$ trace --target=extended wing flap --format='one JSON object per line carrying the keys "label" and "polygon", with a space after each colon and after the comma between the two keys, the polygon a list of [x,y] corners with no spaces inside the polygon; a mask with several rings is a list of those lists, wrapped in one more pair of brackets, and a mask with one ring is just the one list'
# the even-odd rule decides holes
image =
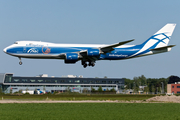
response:
{"label": "extended wing flap", "polygon": [[125,41],[114,44],[103,47],[100,48],[101,51],[105,53],[109,52],[113,50],[114,50],[114,48],[125,44],[131,42],[135,40],[133,39],[131,40]]}

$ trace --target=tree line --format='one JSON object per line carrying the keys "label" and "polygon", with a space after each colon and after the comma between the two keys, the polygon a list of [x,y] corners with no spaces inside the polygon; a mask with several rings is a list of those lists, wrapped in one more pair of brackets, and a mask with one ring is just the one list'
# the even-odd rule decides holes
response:
{"label": "tree line", "polygon": [[172,84],[176,82],[180,82],[180,78],[177,76],[173,76],[173,75],[167,78],[147,78],[143,75],[142,75],[138,77],[134,77],[133,79],[124,78],[125,80],[125,85],[124,89],[133,89],[135,93],[136,92],[137,92],[142,89],[139,88],[139,86],[147,86],[145,87],[144,88],[144,92],[154,92],[154,93],[159,92],[161,93],[163,89],[165,93],[166,91],[167,93],[167,84]]}

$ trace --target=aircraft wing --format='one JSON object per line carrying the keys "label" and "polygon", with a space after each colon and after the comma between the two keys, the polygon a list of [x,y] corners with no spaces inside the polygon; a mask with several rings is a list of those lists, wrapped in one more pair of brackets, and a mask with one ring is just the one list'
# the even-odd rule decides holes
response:
{"label": "aircraft wing", "polygon": [[131,42],[135,40],[133,39],[131,40],[125,41],[114,44],[103,47],[100,48],[101,51],[105,53],[109,52],[113,50],[114,50],[114,48],[125,44]]}
{"label": "aircraft wing", "polygon": [[[102,47],[96,49],[102,50],[101,51],[101,52],[106,53],[114,50],[114,48],[122,45],[130,42],[134,41],[134,39],[126,41],[125,41],[114,44]],[[87,53],[87,50],[83,50],[79,52],[82,56]]]}
{"label": "aircraft wing", "polygon": [[91,51],[92,49],[94,53],[95,52],[99,54],[96,56],[88,56],[88,51],[89,49],[80,51],[79,52],[71,53],[62,53],[58,55],[58,58],[62,59],[66,59],[67,55],[68,54],[72,54],[70,55],[74,54],[78,54],[78,58],[81,59],[88,59],[86,60],[96,61],[98,59],[98,55],[104,53],[111,52],[113,49],[114,51],[114,48],[130,42],[134,41],[134,39],[126,41],[125,41],[110,45],[108,45],[103,47],[97,48],[92,48]]}

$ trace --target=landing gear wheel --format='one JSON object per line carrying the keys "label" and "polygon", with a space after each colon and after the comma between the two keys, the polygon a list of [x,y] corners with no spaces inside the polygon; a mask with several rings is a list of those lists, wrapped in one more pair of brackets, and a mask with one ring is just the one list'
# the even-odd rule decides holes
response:
{"label": "landing gear wheel", "polygon": [[89,66],[90,66],[94,67],[95,65],[95,63],[93,62],[89,62]]}
{"label": "landing gear wheel", "polygon": [[19,65],[22,65],[22,62],[20,60]]}
{"label": "landing gear wheel", "polygon": [[[95,61],[89,61],[82,60],[81,63],[85,69],[87,66],[91,66],[94,67],[95,65]],[[88,62],[88,65],[87,63]]]}
{"label": "landing gear wheel", "polygon": [[93,62],[91,66],[94,67],[95,65]]}
{"label": "landing gear wheel", "polygon": [[86,68],[87,66],[87,64],[84,64],[83,67]]}

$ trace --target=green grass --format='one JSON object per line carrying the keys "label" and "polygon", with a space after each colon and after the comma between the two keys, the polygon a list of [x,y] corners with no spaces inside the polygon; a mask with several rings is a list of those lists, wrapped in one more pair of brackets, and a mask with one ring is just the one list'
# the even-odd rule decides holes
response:
{"label": "green grass", "polygon": [[21,104],[14,103],[10,104],[0,104],[0,119],[3,120],[40,120],[68,120],[72,119],[75,120],[180,120],[179,110],[180,106],[180,104],[174,103],[52,103],[46,104],[42,103],[32,104],[33,103],[27,104]]}
{"label": "green grass", "polygon": [[4,100],[9,100],[7,99],[12,100],[44,100],[48,97],[49,100],[143,100],[156,96],[154,95],[92,95],[76,94],[64,94],[56,95],[47,94],[43,95],[19,95],[21,96],[15,95],[0,95],[0,99],[2,99],[2,96]]}

